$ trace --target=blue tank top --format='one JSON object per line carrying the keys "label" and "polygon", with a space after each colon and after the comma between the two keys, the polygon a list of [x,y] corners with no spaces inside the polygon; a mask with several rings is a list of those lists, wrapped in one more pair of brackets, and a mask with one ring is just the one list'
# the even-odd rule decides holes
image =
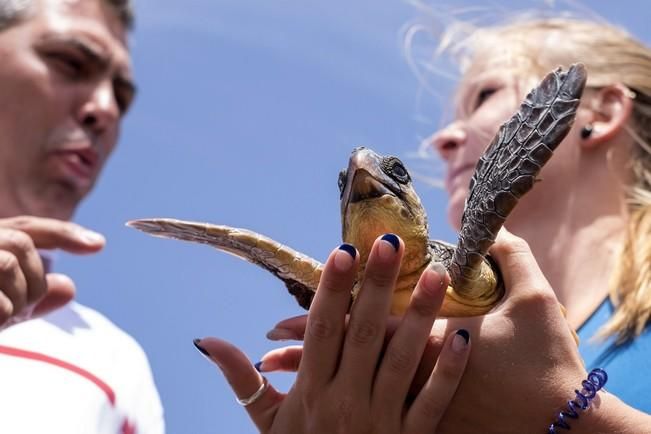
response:
{"label": "blue tank top", "polygon": [[587,371],[599,367],[605,369],[609,377],[605,389],[633,407],[647,413],[651,413],[651,326],[647,326],[644,332],[636,339],[623,345],[615,346],[613,337],[606,340],[591,339],[612,315],[614,307],[607,298],[583,325],[579,328],[578,333],[580,339],[579,350],[585,362]]}

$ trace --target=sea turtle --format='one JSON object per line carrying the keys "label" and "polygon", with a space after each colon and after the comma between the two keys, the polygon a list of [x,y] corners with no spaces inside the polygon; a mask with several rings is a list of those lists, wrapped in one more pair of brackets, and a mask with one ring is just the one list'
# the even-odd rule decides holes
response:
{"label": "sea turtle", "polygon": [[[499,271],[487,253],[503,223],[522,195],[533,187],[537,175],[571,127],[587,77],[584,66],[576,63],[565,72],[560,68],[550,73],[527,96],[513,117],[502,125],[476,166],[465,205],[457,246],[429,239],[427,217],[404,164],[396,157],[379,155],[367,148],[357,148],[353,151],[347,168],[339,174],[343,240],[356,246],[359,252],[362,272],[373,240],[383,233],[394,232],[404,240],[406,248],[392,304],[392,313],[401,314],[405,310],[411,293],[421,273],[431,261],[441,261],[451,275],[452,285],[448,288],[441,312],[442,316],[478,315],[487,312],[498,302],[503,293]],[[260,234],[244,229],[171,219],[141,219],[128,222],[130,226],[156,236],[203,243],[233,254],[267,269],[283,281],[302,307],[308,309],[318,284],[323,267],[322,263]]]}

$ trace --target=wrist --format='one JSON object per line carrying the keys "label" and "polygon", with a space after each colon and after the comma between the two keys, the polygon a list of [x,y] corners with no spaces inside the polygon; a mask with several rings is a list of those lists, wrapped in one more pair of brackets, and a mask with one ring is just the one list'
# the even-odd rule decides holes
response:
{"label": "wrist", "polygon": [[[557,412],[555,420],[549,427],[548,434],[558,434],[564,430],[571,430],[573,425],[576,426],[583,415],[584,420],[596,411],[594,409],[599,407],[601,399],[598,394],[606,384],[608,380],[608,374],[602,369],[598,368],[591,371],[586,378],[581,381],[581,386],[573,391],[575,395],[572,400],[567,400],[562,409]],[[591,407],[594,401],[595,406]]]}
{"label": "wrist", "polygon": [[[651,424],[651,416],[641,412],[629,406],[614,395],[605,391],[599,392],[599,402],[594,402],[589,414],[576,424],[576,433],[581,434],[598,434],[602,433],[637,434],[648,431]],[[575,425],[572,426],[574,432]]]}
{"label": "wrist", "polygon": [[[641,412],[629,406],[614,395],[602,389],[592,401],[590,407],[581,413],[579,419],[568,419],[571,426],[571,432],[575,434],[610,434],[614,433],[623,434],[638,434],[644,432],[648,432],[649,426],[651,426],[651,416]],[[557,430],[558,434],[570,432],[562,428]]]}

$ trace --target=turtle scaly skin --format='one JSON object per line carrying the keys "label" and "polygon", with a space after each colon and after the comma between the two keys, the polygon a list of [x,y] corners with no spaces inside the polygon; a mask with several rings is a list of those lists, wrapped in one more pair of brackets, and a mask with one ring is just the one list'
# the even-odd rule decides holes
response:
{"label": "turtle scaly skin", "polygon": [[[433,261],[442,262],[450,274],[451,280],[440,314],[444,316],[472,316],[488,312],[502,297],[504,290],[498,269],[487,253],[504,222],[521,197],[532,188],[539,172],[571,128],[586,80],[585,68],[580,64],[571,66],[566,73],[559,69],[548,74],[539,85],[529,93],[514,116],[502,126],[477,164],[466,202],[457,246],[440,241],[430,240],[426,213],[412,185],[408,171],[398,157],[381,156],[366,147],[353,150],[347,169],[341,172],[339,178],[343,239],[357,248],[360,253],[360,277],[364,269],[372,243],[380,235],[390,232],[400,235],[406,246],[392,304],[392,313],[401,314],[405,311],[412,292],[423,270]],[[170,219],[140,219],[127,224],[155,236],[203,243],[235,255],[265,268],[283,281],[302,307],[309,308],[323,269],[322,263],[260,234],[244,229]],[[353,291],[353,297],[358,289],[359,279]]]}

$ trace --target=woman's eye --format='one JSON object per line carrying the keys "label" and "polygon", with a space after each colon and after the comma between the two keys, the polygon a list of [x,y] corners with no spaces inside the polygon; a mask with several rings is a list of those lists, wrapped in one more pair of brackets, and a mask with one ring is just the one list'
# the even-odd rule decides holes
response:
{"label": "woman's eye", "polygon": [[498,89],[496,88],[484,88],[478,93],[475,104],[475,109],[479,108],[482,104],[486,102]]}

